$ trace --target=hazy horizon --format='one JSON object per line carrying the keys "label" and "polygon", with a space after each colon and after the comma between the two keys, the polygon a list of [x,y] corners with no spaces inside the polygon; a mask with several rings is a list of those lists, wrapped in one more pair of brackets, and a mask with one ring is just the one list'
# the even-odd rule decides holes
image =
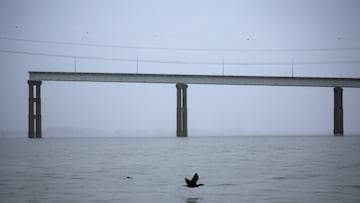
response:
{"label": "hazy horizon", "polygon": [[[0,2],[0,93],[2,97],[0,108],[0,132],[27,132],[28,120],[28,71],[105,72],[128,73],[191,74],[222,74],[223,70],[225,75],[240,75],[326,77],[351,77],[360,78],[360,28],[357,23],[360,18],[360,2],[355,0],[285,1],[280,0],[226,1],[167,1],[163,0],[149,1],[64,1],[58,2],[34,0],[28,1],[11,1],[5,0]],[[212,134],[287,134],[292,135],[333,134],[333,88],[236,86],[188,85],[188,121],[189,135]],[[64,128],[71,129],[95,129],[100,132],[124,132],[135,134],[151,135],[165,132],[176,136],[176,84],[152,84],[61,82],[42,82],[42,120],[44,135],[48,129]],[[344,134],[360,134],[360,90],[355,88],[344,88],[343,96],[344,110]]]}

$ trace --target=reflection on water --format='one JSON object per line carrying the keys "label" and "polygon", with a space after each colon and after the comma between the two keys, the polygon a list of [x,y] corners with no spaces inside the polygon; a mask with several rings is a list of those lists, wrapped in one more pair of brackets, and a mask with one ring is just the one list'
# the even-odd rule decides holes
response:
{"label": "reflection on water", "polygon": [[201,200],[201,198],[191,197],[190,197],[186,199],[186,203],[198,203],[199,201],[197,200]]}

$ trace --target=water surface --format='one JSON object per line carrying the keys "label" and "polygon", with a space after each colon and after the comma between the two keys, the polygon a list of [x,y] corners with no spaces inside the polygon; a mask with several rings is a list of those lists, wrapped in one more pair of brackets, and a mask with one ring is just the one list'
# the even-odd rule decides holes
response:
{"label": "water surface", "polygon": [[[138,138],[44,138],[39,140],[23,138],[0,138],[0,202],[155,202],[285,202],[360,202],[360,136],[335,137],[331,136],[258,136],[220,137],[190,137],[186,138],[166,137]],[[184,177],[191,177],[196,171],[200,177],[199,183],[206,185],[198,188],[186,188]]]}

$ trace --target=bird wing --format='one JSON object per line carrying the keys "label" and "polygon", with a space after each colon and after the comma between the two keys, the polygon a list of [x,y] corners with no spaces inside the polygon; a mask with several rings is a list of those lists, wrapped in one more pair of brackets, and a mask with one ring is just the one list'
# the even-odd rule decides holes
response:
{"label": "bird wing", "polygon": [[192,183],[195,184],[197,183],[195,182],[197,182],[199,178],[197,173],[196,172],[191,180]]}

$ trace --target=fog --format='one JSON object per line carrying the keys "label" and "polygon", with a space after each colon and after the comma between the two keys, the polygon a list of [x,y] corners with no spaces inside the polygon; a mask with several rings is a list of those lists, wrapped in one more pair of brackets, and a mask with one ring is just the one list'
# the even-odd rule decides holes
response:
{"label": "fog", "polygon": [[[0,4],[0,89],[1,96],[0,115],[0,129],[3,135],[21,134],[27,131],[28,105],[28,71],[55,71],[190,74],[284,76],[335,77],[360,77],[360,28],[357,23],[360,18],[360,2],[347,0],[299,1],[272,0],[232,1],[90,1],[10,1],[2,0]],[[80,82],[44,82],[42,86],[42,112],[44,137],[52,135],[61,136],[71,135],[104,136],[176,136],[176,85],[165,84],[92,83]],[[333,134],[333,88],[188,85],[188,104],[189,136],[206,135],[271,135],[275,134],[294,135]],[[344,88],[344,134],[360,134],[360,89]]]}

